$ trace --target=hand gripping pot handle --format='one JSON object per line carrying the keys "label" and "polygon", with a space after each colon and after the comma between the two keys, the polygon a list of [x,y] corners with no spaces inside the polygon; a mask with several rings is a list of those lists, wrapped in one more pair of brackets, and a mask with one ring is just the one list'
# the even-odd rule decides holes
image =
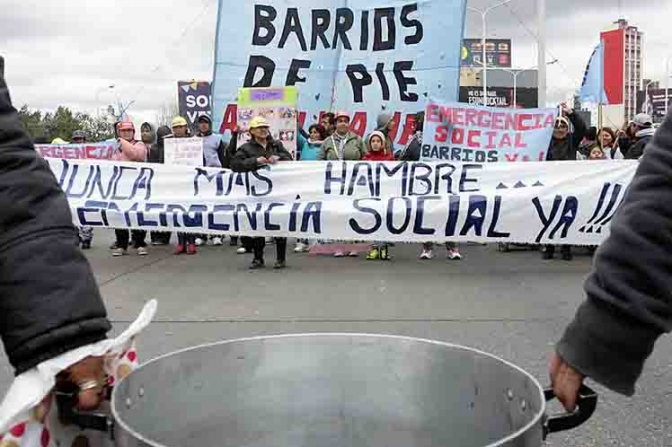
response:
{"label": "hand gripping pot handle", "polygon": [[[574,412],[555,415],[548,417],[544,423],[544,440],[548,434],[572,429],[581,425],[591,417],[596,408],[598,400],[598,394],[584,384],[579,390],[579,396],[577,400],[577,408]],[[544,391],[546,402],[551,401],[557,397],[551,388]]]}
{"label": "hand gripping pot handle", "polygon": [[[114,420],[106,415],[99,413],[82,413],[77,410],[78,401],[76,392],[57,392],[55,395],[59,418],[61,422],[67,425],[75,425],[84,430],[93,430],[107,433],[110,439],[114,441]],[[106,388],[106,395],[105,400],[109,400],[112,388]]]}

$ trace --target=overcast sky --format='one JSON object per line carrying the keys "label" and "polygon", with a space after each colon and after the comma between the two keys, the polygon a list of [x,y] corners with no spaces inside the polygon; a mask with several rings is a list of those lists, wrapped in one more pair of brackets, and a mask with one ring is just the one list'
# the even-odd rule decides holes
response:
{"label": "overcast sky", "polygon": [[[211,79],[218,0],[0,0],[0,52],[6,59],[6,75],[16,105],[28,104],[31,108],[50,109],[66,104],[76,110],[95,112],[96,108],[120,99],[124,102],[135,101],[129,112],[137,119],[155,119],[157,109],[176,101],[176,80],[181,79]],[[581,81],[586,62],[599,39],[599,33],[622,16],[645,32],[646,45],[645,76],[663,81],[666,55],[672,54],[672,0],[547,0],[548,20],[547,60],[560,59],[548,72],[549,100],[558,101],[570,97]],[[513,39],[513,65],[524,69],[536,65],[536,0],[512,0],[509,4],[493,10],[488,19],[489,37]],[[480,37],[481,25],[480,15],[468,13],[466,37]],[[469,0],[469,5],[480,8],[497,3],[499,0]],[[235,5],[242,0],[223,0],[223,4]],[[111,91],[105,87],[113,84],[115,88]]]}

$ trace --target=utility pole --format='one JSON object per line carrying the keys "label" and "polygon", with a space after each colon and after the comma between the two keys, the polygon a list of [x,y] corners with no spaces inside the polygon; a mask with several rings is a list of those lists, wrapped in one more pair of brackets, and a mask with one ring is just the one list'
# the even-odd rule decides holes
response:
{"label": "utility pole", "polygon": [[545,0],[537,0],[538,26],[538,64],[538,107],[543,108],[547,107],[546,106],[547,67],[546,60],[546,7]]}

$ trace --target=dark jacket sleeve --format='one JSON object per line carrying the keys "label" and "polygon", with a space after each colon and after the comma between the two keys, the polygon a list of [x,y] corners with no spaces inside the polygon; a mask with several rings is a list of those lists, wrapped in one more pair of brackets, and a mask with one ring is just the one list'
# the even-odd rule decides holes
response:
{"label": "dark jacket sleeve", "polygon": [[[572,134],[572,152],[576,152],[575,149],[578,149],[583,139],[586,135],[588,133],[588,129],[585,123],[578,113],[573,112],[567,116],[574,128],[574,132]],[[575,156],[572,160],[576,160]]]}
{"label": "dark jacket sleeve", "polygon": [[645,137],[640,139],[632,145],[625,156],[626,159],[638,160],[643,154],[648,145],[651,140],[651,137]]}
{"label": "dark jacket sleeve", "polygon": [[225,149],[224,159],[222,163],[222,167],[228,169],[232,169],[232,160],[237,150],[237,146],[238,134],[237,132],[232,132],[231,139]]}
{"label": "dark jacket sleeve", "polygon": [[672,225],[672,152],[672,111],[649,145],[624,200],[611,226],[611,234],[597,252],[593,271],[585,283],[586,300],[567,329],[557,348],[562,358],[579,371],[617,392],[628,395],[634,394],[634,384],[642,372],[644,363],[653,350],[655,342],[662,334],[672,330]]}
{"label": "dark jacket sleeve", "polygon": [[76,348],[104,339],[110,327],[99,291],[89,264],[76,244],[76,233],[66,198],[46,162],[37,156],[31,141],[10,101],[5,81],[0,76],[0,210],[0,335],[10,362],[18,375],[44,361]]}
{"label": "dark jacket sleeve", "polygon": [[232,159],[231,164],[231,169],[236,172],[248,172],[256,170],[259,166],[257,159],[258,157],[248,150],[249,148],[249,144],[245,144],[238,149]]}
{"label": "dark jacket sleeve", "polygon": [[275,141],[273,144],[276,146],[275,149],[276,154],[279,156],[281,161],[292,161],[293,159],[292,155],[291,154],[284,146],[280,141]]}
{"label": "dark jacket sleeve", "polygon": [[421,153],[421,144],[418,138],[413,138],[409,145],[406,149],[402,154],[401,159],[403,161],[407,161],[411,162],[415,161],[419,161]]}

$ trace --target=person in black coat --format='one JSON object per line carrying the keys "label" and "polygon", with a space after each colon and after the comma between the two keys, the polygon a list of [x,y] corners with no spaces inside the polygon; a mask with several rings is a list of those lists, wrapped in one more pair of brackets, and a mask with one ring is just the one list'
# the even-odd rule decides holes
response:
{"label": "person in black coat", "polygon": [[[580,144],[589,131],[582,118],[564,103],[561,105],[562,111],[562,115],[556,121],[551,142],[547,154],[546,161],[552,161],[577,160],[577,154]],[[555,251],[555,245],[545,245],[542,250],[542,259],[547,260],[553,259]],[[563,260],[569,261],[573,259],[571,245],[561,245],[561,255]],[[574,130],[570,133],[570,122]]]}
{"label": "person in black coat", "polygon": [[572,411],[575,406],[579,387],[586,376],[619,393],[630,395],[634,394],[635,384],[642,372],[645,361],[652,353],[656,340],[665,333],[672,331],[672,208],[672,133],[672,110],[645,151],[623,202],[611,224],[610,235],[597,251],[593,269],[584,286],[587,297],[556,347],[556,354],[551,363],[550,370],[555,393],[568,410]]}
{"label": "person in black coat", "polygon": [[415,114],[414,118],[414,123],[415,131],[413,136],[404,149],[399,155],[398,159],[401,161],[407,161],[411,162],[420,160],[423,138],[423,130],[425,113],[423,111]]}
{"label": "person in black coat", "polygon": [[[39,157],[11,102],[3,75],[0,71],[0,210],[0,336],[10,363],[19,375],[48,360],[80,347],[103,340],[111,328],[101,296],[90,266],[76,243],[78,236],[66,198],[46,161]],[[103,358],[86,358],[63,373],[72,384],[80,387],[79,404],[82,409],[94,409],[100,402]]]}
{"label": "person in black coat", "polygon": [[[284,147],[281,142],[273,140],[270,135],[268,122],[262,117],[256,117],[251,122],[249,128],[251,140],[240,147],[232,158],[231,165],[233,171],[240,172],[247,172],[254,171],[263,166],[272,165],[280,161],[292,161],[292,156]],[[254,256],[250,269],[258,269],[265,267],[264,255],[265,237],[256,237],[251,239]],[[275,238],[276,244],[276,258],[275,269],[282,269],[286,267],[286,256],[287,238]]]}
{"label": "person in black coat", "polygon": [[631,129],[634,134],[633,142],[626,152],[624,154],[626,159],[638,160],[642,156],[647,146],[655,133],[655,129],[653,129],[653,121],[650,115],[642,113],[635,116],[631,124]]}

